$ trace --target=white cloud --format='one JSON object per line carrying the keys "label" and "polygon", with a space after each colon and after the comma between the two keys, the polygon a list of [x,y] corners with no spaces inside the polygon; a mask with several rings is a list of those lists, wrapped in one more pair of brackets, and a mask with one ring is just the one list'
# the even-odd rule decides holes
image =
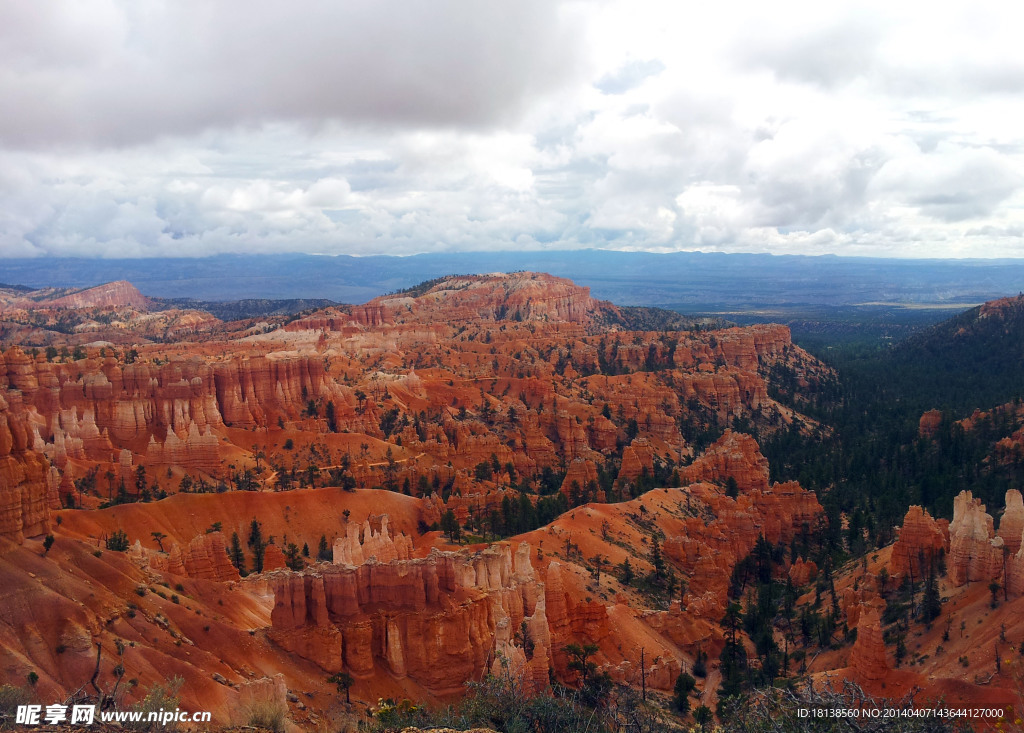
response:
{"label": "white cloud", "polygon": [[136,256],[281,251],[407,253],[436,250],[601,247],[656,250],[691,249],[922,256],[1024,256],[1024,132],[1024,48],[1017,37],[1021,12],[1011,5],[867,3],[722,3],[693,7],[665,1],[385,2],[314,0],[298,9],[267,1],[211,3],[163,0],[36,3],[14,0],[0,9],[0,255]]}

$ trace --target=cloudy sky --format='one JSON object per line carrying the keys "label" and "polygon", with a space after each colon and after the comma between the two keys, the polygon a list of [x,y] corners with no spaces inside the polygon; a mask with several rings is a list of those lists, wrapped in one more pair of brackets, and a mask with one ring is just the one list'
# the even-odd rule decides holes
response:
{"label": "cloudy sky", "polygon": [[1024,256],[1024,11],[1007,2],[740,2],[489,0],[222,0],[5,0],[0,12],[0,257],[205,255],[216,252],[413,253],[429,251],[598,248],[659,251],[690,250],[925,257]]}

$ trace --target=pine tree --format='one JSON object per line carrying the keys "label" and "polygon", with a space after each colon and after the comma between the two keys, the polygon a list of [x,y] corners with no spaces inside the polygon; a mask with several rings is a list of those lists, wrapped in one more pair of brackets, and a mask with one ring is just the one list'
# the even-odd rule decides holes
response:
{"label": "pine tree", "polygon": [[683,716],[688,715],[690,708],[690,702],[689,698],[690,694],[696,687],[696,681],[694,677],[687,673],[683,672],[677,678],[674,688],[674,694],[673,703],[677,711]]}
{"label": "pine tree", "polygon": [[654,569],[654,577],[659,580],[664,577],[665,571],[665,562],[658,542],[657,537],[652,537],[652,545],[650,555],[650,561]]}
{"label": "pine tree", "polygon": [[244,553],[241,546],[240,539],[237,532],[232,532],[231,545],[229,551],[229,557],[232,563],[238,570],[241,576],[247,575],[246,563]]}
{"label": "pine tree", "polygon": [[251,521],[249,537],[247,543],[253,552],[253,572],[258,573],[262,572],[263,568],[264,555],[267,543],[262,536],[261,524],[256,518]]}
{"label": "pine tree", "polygon": [[454,542],[460,542],[461,529],[452,509],[448,509],[442,517],[440,525],[441,530]]}
{"label": "pine tree", "polygon": [[285,546],[284,553],[287,567],[292,570],[296,571],[301,570],[305,567],[305,562],[301,555],[301,551],[295,543],[290,542]]}
{"label": "pine tree", "polygon": [[318,545],[317,554],[317,561],[324,562],[330,562],[333,557],[333,552],[329,546],[325,535],[321,535]]}
{"label": "pine tree", "polygon": [[725,637],[725,644],[720,656],[720,667],[722,679],[718,693],[720,704],[725,698],[739,694],[744,686],[747,669],[747,657],[745,648],[739,636],[739,632],[742,626],[741,607],[739,603],[734,601],[730,603],[721,622]]}
{"label": "pine tree", "polygon": [[920,612],[921,619],[925,624],[930,626],[931,622],[941,614],[941,600],[935,574],[934,564],[930,568],[925,585]]}
{"label": "pine tree", "polygon": [[622,585],[630,586],[634,578],[634,572],[628,558],[627,557],[618,567],[619,578]]}

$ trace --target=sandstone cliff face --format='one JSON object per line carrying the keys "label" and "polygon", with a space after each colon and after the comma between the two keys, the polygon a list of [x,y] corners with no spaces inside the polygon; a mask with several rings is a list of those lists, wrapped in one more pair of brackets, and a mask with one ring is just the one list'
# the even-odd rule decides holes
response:
{"label": "sandstone cliff face", "polygon": [[891,554],[889,572],[892,577],[901,578],[910,573],[916,581],[925,577],[938,559],[940,554],[945,552],[950,542],[942,523],[938,522],[919,506],[915,505],[908,510]]}
{"label": "sandstone cliff face", "polygon": [[[433,551],[428,558],[382,562],[371,560],[360,565],[332,565],[300,573],[280,572],[272,577],[274,596],[271,637],[282,647],[316,662],[327,671],[349,670],[354,676],[365,677],[382,668],[397,677],[409,677],[435,693],[457,693],[466,680],[477,678],[501,652],[517,671],[522,670],[528,679],[545,684],[549,661],[550,639],[545,612],[545,596],[531,564],[529,547],[524,543],[514,555],[508,545],[495,546],[474,555]],[[529,655],[522,645],[521,626],[525,620],[533,645]]]}
{"label": "sandstone cliff face", "polygon": [[646,470],[647,475],[653,475],[653,466],[654,452],[649,440],[645,438],[636,438],[631,444],[624,449],[621,466],[618,476],[618,481],[632,480],[637,478]]}
{"label": "sandstone cliff face", "polygon": [[1022,505],[1021,493],[1016,490],[1009,490],[1006,495],[1006,508],[1001,521],[998,536],[993,530],[994,520],[985,510],[985,506],[969,492],[962,492],[954,500],[954,520],[949,526],[950,549],[947,563],[949,579],[956,587],[971,582],[998,582],[1005,587],[1008,595],[1017,596],[1024,594],[1024,548],[1021,533],[1016,528],[1021,525]]}
{"label": "sandstone cliff face", "polygon": [[333,548],[333,560],[335,564],[358,566],[370,560],[385,563],[395,560],[409,560],[413,550],[412,539],[400,532],[392,539],[389,530],[389,519],[387,515],[382,515],[379,520],[380,527],[379,531],[375,531],[369,518],[360,526],[353,523],[348,525],[346,532],[335,540]]}
{"label": "sandstone cliff face", "polygon": [[741,491],[767,490],[769,485],[769,468],[767,459],[761,454],[756,440],[747,434],[736,433],[728,428],[721,437],[707,449],[705,453],[682,471],[683,481],[695,483],[702,481],[721,483],[731,477],[735,479],[738,487]]}
{"label": "sandstone cliff face", "polygon": [[811,560],[798,559],[790,568],[788,575],[791,582],[798,587],[805,585],[817,578],[818,572],[818,568],[815,562]]}
{"label": "sandstone cliff face", "polygon": [[957,586],[974,581],[990,581],[1000,574],[1002,567],[1002,538],[994,538],[993,519],[985,510],[985,506],[969,492],[961,492],[954,500],[954,518],[949,527],[950,539],[950,555],[947,568],[950,580]]}
{"label": "sandstone cliff face", "polygon": [[43,534],[47,530],[50,505],[57,492],[57,482],[46,459],[29,449],[29,430],[26,423],[0,394],[0,537],[19,543],[27,536]]}
{"label": "sandstone cliff face", "polygon": [[415,298],[402,295],[379,298],[371,302],[385,307],[395,313],[396,320],[410,319],[425,320],[434,319],[436,310],[443,308],[445,317],[452,320],[477,319],[528,321],[555,321],[573,323],[584,323],[593,316],[598,303],[589,296],[589,288],[578,286],[568,280],[540,273],[521,273],[449,278]]}
{"label": "sandstone cliff face", "polygon": [[580,603],[574,600],[572,596],[566,592],[561,565],[557,562],[553,562],[548,565],[544,590],[554,667],[557,673],[564,679],[569,677],[568,658],[564,651],[566,645],[576,639],[582,639],[589,643],[598,644],[609,636],[611,632],[607,608],[604,604],[594,601]]}
{"label": "sandstone cliff face", "polygon": [[86,289],[44,302],[48,307],[71,308],[132,307],[142,310],[149,308],[150,302],[134,285],[124,280],[112,282]]}
{"label": "sandstone cliff face", "polygon": [[886,649],[881,626],[881,615],[885,604],[880,598],[862,604],[857,625],[857,637],[851,653],[850,664],[857,679],[861,681],[872,681],[884,678],[889,669],[886,653]]}
{"label": "sandstone cliff face", "polygon": [[1006,492],[1005,499],[1005,508],[999,523],[998,535],[1003,541],[1010,554],[1016,555],[1022,546],[1022,535],[1024,535],[1024,500],[1019,490],[1011,489]]}
{"label": "sandstone cliff face", "polygon": [[347,396],[326,376],[322,360],[304,357],[248,357],[209,364],[196,357],[157,366],[148,363],[120,364],[111,358],[68,364],[38,362],[14,347],[0,356],[0,387],[11,399],[14,389],[21,393],[20,405],[31,423],[32,446],[63,468],[69,458],[109,461],[113,450],[129,449],[149,463],[179,466],[189,471],[217,475],[222,474],[219,434],[227,425],[250,428],[299,416],[308,399],[335,400],[341,408]]}
{"label": "sandstone cliff face", "polygon": [[708,484],[696,484],[688,487],[690,510],[696,515],[685,520],[685,532],[666,537],[663,547],[664,554],[679,564],[690,577],[685,601],[687,609],[696,616],[718,620],[724,611],[730,575],[736,563],[751,552],[760,536],[773,543],[788,542],[799,533],[805,524],[811,526],[822,510],[813,492],[807,492],[794,482],[776,484],[765,491],[755,490],[741,495],[735,500],[726,497],[719,488]]}
{"label": "sandstone cliff face", "polygon": [[167,554],[153,552],[142,547],[138,540],[129,551],[129,556],[135,564],[141,567],[149,567],[162,572],[199,579],[225,582],[240,579],[239,572],[230,561],[225,538],[222,532],[211,532],[194,537],[183,550],[177,543],[170,542]]}

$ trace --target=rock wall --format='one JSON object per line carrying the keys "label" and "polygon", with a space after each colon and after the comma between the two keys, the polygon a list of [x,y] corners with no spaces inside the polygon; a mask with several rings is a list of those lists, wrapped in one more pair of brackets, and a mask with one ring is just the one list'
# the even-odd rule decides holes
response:
{"label": "rock wall", "polygon": [[769,467],[767,459],[760,453],[759,446],[753,437],[727,429],[706,451],[681,473],[684,483],[693,483],[704,481],[720,483],[731,477],[735,479],[740,491],[767,490],[769,485]]}
{"label": "rock wall", "polygon": [[949,578],[956,587],[968,582],[993,580],[1002,573],[1002,538],[994,537],[994,522],[979,499],[974,498],[970,491],[960,492],[954,501],[954,518],[949,527],[950,539],[950,555],[947,564]]}
{"label": "rock wall", "polygon": [[998,535],[993,530],[994,520],[985,510],[985,506],[969,492],[962,492],[954,500],[954,519],[949,526],[950,548],[947,563],[949,580],[957,587],[970,582],[998,582],[1006,587],[1007,593],[1014,596],[1024,595],[1024,529],[1018,534],[1017,527],[1021,525],[1022,505],[1021,493],[1016,490],[1009,490],[1006,495],[1006,509],[1003,514]]}
{"label": "rock wall", "polygon": [[257,356],[210,362],[196,356],[160,365],[149,363],[122,364],[111,358],[91,358],[72,363],[51,363],[31,357],[15,347],[0,355],[0,391],[10,402],[18,392],[32,446],[62,468],[70,458],[110,461],[112,453],[125,448],[145,457],[146,462],[181,466],[190,471],[217,475],[221,473],[218,432],[228,425],[249,428],[298,418],[309,399],[336,401],[340,423],[344,423],[356,400],[326,375],[322,359],[292,356],[279,358]]}
{"label": "rock wall", "polygon": [[798,559],[789,569],[788,576],[791,582],[798,587],[806,585],[817,578],[818,572],[818,568],[815,562],[811,560]]}
{"label": "rock wall", "polygon": [[949,544],[948,525],[934,519],[920,506],[914,505],[909,508],[890,556],[889,573],[893,578],[902,578],[909,574],[913,576],[915,581],[924,578],[942,553],[947,551]]}
{"label": "rock wall", "polygon": [[239,571],[233,565],[227,552],[227,543],[222,532],[211,532],[194,537],[183,551],[177,543],[171,542],[166,554],[145,549],[141,546],[141,542],[137,540],[129,551],[129,555],[140,568],[148,566],[163,572],[200,579],[219,581],[231,581],[240,579]]}
{"label": "rock wall", "polygon": [[1022,546],[1022,535],[1024,535],[1024,500],[1019,490],[1011,489],[1006,492],[1005,499],[1005,508],[1000,520],[997,534],[1003,541],[1010,554],[1016,555]]}
{"label": "rock wall", "polygon": [[46,533],[48,526],[49,510],[56,500],[58,482],[45,457],[30,449],[30,429],[19,412],[20,394],[8,393],[14,400],[14,410],[0,392],[0,536],[20,544],[26,536],[34,536]]}
{"label": "rock wall", "polygon": [[773,543],[788,542],[801,531],[804,525],[812,526],[822,510],[813,492],[806,491],[795,482],[778,483],[764,491],[756,490],[741,494],[734,500],[724,495],[719,487],[706,484],[696,484],[689,487],[688,509],[695,515],[686,519],[686,530],[678,535],[666,537],[662,547],[665,555],[679,564],[691,576],[684,604],[696,616],[718,620],[724,611],[729,579],[736,563],[751,552],[760,536]]}
{"label": "rock wall", "polygon": [[[524,542],[513,555],[509,545],[497,545],[475,554],[432,551],[428,558],[385,562],[371,560],[358,566],[337,564],[300,572],[277,572],[272,579],[275,600],[270,637],[283,648],[305,657],[331,672],[344,669],[358,677],[368,677],[379,669],[398,677],[408,677],[437,694],[460,692],[463,684],[499,662],[499,655],[528,680],[540,686],[547,682],[551,643],[545,611],[545,592],[530,563],[530,548]],[[524,621],[533,645],[524,645],[522,630]]]}
{"label": "rock wall", "polygon": [[881,626],[881,617],[885,602],[878,599],[862,603],[857,624],[857,638],[852,649],[849,666],[853,669],[855,676],[861,681],[869,680],[874,681],[884,678],[889,669],[886,653],[886,649]]}
{"label": "rock wall", "polygon": [[336,538],[333,547],[333,560],[334,564],[357,566],[372,560],[383,563],[395,560],[409,560],[412,554],[413,546],[412,539],[403,533],[399,533],[392,539],[389,530],[389,517],[385,514],[378,519],[379,531],[374,529],[369,518],[361,525],[351,523],[347,526],[346,533]]}

